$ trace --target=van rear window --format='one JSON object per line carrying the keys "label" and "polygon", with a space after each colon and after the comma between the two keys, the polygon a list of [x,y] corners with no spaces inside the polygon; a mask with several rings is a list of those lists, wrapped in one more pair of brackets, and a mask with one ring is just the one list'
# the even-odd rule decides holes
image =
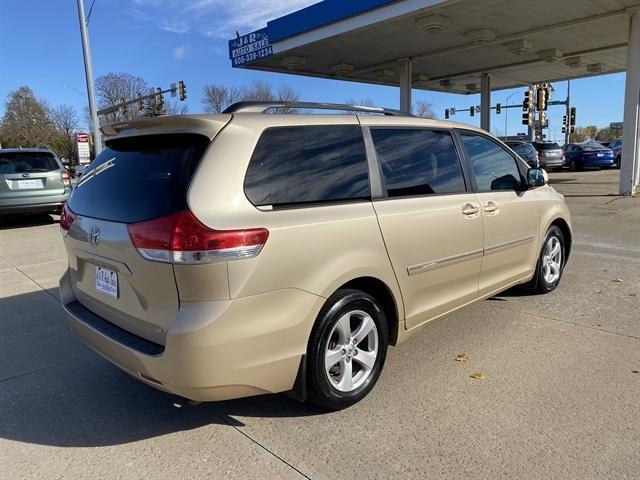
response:
{"label": "van rear window", "polygon": [[370,198],[370,191],[367,162],[363,137],[361,127],[353,125],[333,125],[327,126],[274,127],[265,130],[258,143],[249,164],[245,179],[244,186],[247,197],[255,206],[268,205],[284,207],[295,205],[357,200]]}
{"label": "van rear window", "polygon": [[131,137],[107,142],[107,147],[89,166],[74,190],[69,201],[69,206],[75,213],[85,216],[117,222],[132,223],[164,216],[186,208],[186,192],[195,170],[209,143],[208,137],[194,134],[168,134]]}
{"label": "van rear window", "polygon": [[57,170],[61,168],[51,153],[43,152],[2,152],[0,155],[0,174],[32,173],[41,172],[47,172]]}

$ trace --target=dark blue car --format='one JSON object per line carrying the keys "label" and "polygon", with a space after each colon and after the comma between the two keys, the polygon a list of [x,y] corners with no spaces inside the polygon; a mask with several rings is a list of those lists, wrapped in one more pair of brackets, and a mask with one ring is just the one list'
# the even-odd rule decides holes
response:
{"label": "dark blue car", "polygon": [[565,163],[572,171],[581,170],[585,168],[607,168],[613,166],[615,163],[613,151],[596,142],[588,142],[579,144],[568,144],[565,149]]}

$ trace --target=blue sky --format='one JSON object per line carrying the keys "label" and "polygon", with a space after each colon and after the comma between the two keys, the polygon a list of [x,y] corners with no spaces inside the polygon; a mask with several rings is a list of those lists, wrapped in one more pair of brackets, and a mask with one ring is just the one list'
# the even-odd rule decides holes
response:
{"label": "blue sky", "polygon": [[[250,8],[257,3],[244,0],[96,0],[89,26],[95,76],[110,72],[125,72],[141,76],[152,86],[166,86],[181,79],[187,83],[189,111],[193,113],[202,112],[201,91],[206,83],[246,84],[259,77],[277,86],[288,82],[299,92],[302,100],[314,101],[343,102],[348,99],[372,98],[377,105],[398,107],[398,91],[394,88],[259,72],[232,68],[228,59],[227,42],[238,29],[242,34],[265,26],[267,21],[315,2],[315,0],[261,0],[258,8]],[[30,86],[39,98],[46,99],[51,105],[68,104],[73,106],[82,114],[86,104],[86,92],[76,4],[76,0],[0,0],[0,113],[8,93],[22,85]],[[572,103],[578,108],[578,124],[605,127],[611,122],[623,120],[624,73],[572,81]],[[416,91],[413,100],[426,100],[434,104],[435,111],[442,118],[447,107],[466,108],[479,102],[479,97]],[[554,107],[549,111],[551,134],[559,137],[564,107]],[[520,92],[511,98],[510,103],[520,102],[524,89],[494,92],[493,101],[504,104],[511,93]],[[508,134],[522,131],[520,110],[512,109],[509,113]],[[505,111],[499,116],[493,114],[492,129],[504,134]],[[478,125],[479,118],[460,113],[451,119]],[[555,84],[555,99],[564,99],[566,95],[566,82]],[[87,12],[92,0],[85,0]]]}

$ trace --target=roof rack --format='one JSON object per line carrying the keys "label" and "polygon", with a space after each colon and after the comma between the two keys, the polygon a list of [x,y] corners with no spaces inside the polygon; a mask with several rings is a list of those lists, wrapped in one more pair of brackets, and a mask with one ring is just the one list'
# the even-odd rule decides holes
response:
{"label": "roof rack", "polygon": [[397,110],[379,107],[359,106],[340,104],[307,102],[285,101],[242,101],[233,104],[226,108],[223,113],[227,114],[234,113],[263,113],[268,110],[275,109],[302,109],[347,111],[369,113],[377,113],[389,116],[412,116],[410,114]]}

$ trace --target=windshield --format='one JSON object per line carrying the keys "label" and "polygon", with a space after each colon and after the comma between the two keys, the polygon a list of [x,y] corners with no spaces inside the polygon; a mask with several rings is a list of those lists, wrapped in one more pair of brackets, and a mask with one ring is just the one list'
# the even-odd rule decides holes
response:
{"label": "windshield", "polygon": [[186,191],[198,163],[209,143],[209,138],[193,134],[168,134],[132,137],[108,142],[107,147],[89,166],[76,186],[69,201],[69,206],[76,214],[118,222],[132,223],[167,215],[186,208]]}
{"label": "windshield", "polygon": [[60,168],[54,157],[51,153],[43,152],[0,152],[0,174],[15,174],[26,173],[47,172],[60,169]]}

